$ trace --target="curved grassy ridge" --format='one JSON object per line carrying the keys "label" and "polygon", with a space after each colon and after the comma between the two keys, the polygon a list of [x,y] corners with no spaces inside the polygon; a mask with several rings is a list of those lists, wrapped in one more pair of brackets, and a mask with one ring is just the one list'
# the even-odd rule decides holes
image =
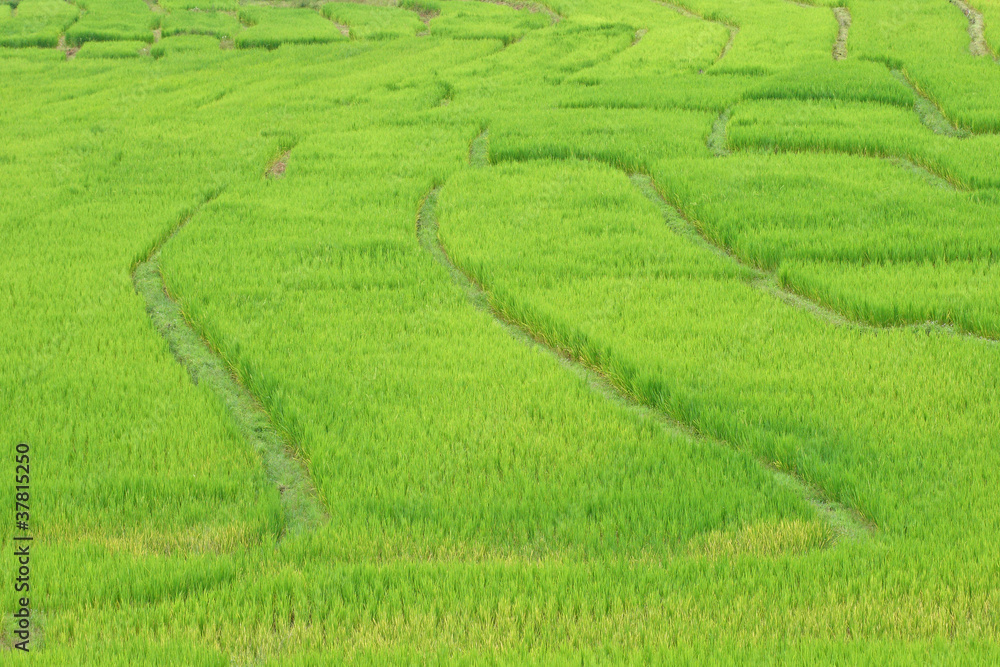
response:
{"label": "curved grassy ridge", "polygon": [[[643,171],[710,236],[844,314],[887,321],[962,311],[972,325],[992,327],[990,136],[944,142],[914,121],[911,96],[880,63],[858,61],[904,38],[892,23],[910,7],[856,1],[847,60],[834,63],[826,33],[832,12],[784,3],[796,32],[764,44],[785,15],[774,3],[692,2],[689,10],[738,27],[744,38],[718,61],[729,29],[647,1],[559,0],[561,22],[525,32],[518,42],[420,37],[229,51],[205,36],[165,38],[162,58],[65,60],[59,51],[2,49],[6,98],[0,109],[0,248],[0,310],[11,314],[0,355],[0,441],[33,446],[35,661],[127,663],[511,662],[775,660],[862,662],[996,661],[1000,627],[996,619],[997,348],[937,330],[879,331],[830,323],[784,299],[746,270],[679,235],[623,173],[579,158]],[[199,203],[225,186],[225,194],[194,218],[164,251],[164,277],[191,320],[303,450],[332,516],[327,528],[286,540],[279,492],[215,395],[175,363],[130,284],[130,268]],[[440,187],[442,233],[454,260],[489,286],[497,306],[607,373],[623,389],[736,447],[714,448],[609,402],[551,356],[526,346],[473,306],[414,238],[424,196]],[[965,112],[993,123],[988,80],[973,80],[962,13],[935,26],[949,50],[927,47],[953,85],[934,89],[907,63],[907,73],[956,121]],[[830,528],[799,495],[773,481],[758,459],[792,470],[878,524],[872,538],[829,544]],[[873,154],[879,145],[933,168],[963,170],[972,192],[935,189],[886,160],[856,155],[787,154],[825,144]],[[731,156],[712,158],[704,144],[721,111],[732,108]],[[469,140],[492,127],[491,158],[520,163],[468,169]],[[282,179],[263,177],[270,162],[292,147]],[[0,519],[5,550],[14,532],[9,513]],[[12,569],[0,568],[12,610]],[[851,139],[869,121],[887,130]],[[916,46],[899,61],[927,62]],[[959,99],[981,84],[979,100]]]}
{"label": "curved grassy ridge", "polygon": [[[341,535],[339,558],[550,561],[619,559],[656,561],[697,547],[707,531],[721,532],[714,540],[748,550],[739,530],[749,525],[764,533],[799,535],[787,542],[793,551],[824,545],[831,535],[796,495],[775,485],[752,461],[668,434],[607,404],[551,359],[510,339],[485,316],[465,310],[463,298],[413,244],[413,211],[429,184],[462,167],[471,126],[468,122],[400,123],[397,115],[427,113],[421,92],[404,88],[380,106],[369,104],[361,116],[348,107],[301,131],[311,137],[293,150],[283,179],[228,190],[163,251],[166,280],[194,322],[203,322],[207,338],[237,367],[249,386],[301,442],[319,489],[331,510],[331,533]],[[366,58],[366,88],[393,78],[400,61],[379,66]],[[438,51],[438,57],[469,58],[468,47],[459,42]],[[391,181],[366,177],[387,162],[396,165]],[[247,102],[241,94],[215,109],[223,113]],[[370,122],[370,133],[344,132],[335,128]]]}
{"label": "curved grassy ridge", "polygon": [[851,3],[853,19],[850,45],[858,57],[885,63],[891,67],[904,70],[921,90],[925,91],[959,127],[975,132],[1000,133],[1000,123],[995,114],[1000,101],[1000,68],[990,57],[976,57],[969,53],[968,22],[961,10],[954,4],[929,0],[905,0],[890,7],[875,0],[856,0]]}
{"label": "curved grassy ridge", "polygon": [[[709,160],[679,159],[659,164],[654,171],[660,184],[690,218],[699,221],[713,240],[763,268],[774,269],[783,259],[838,260],[866,263],[880,261],[967,260],[993,256],[1000,241],[995,223],[996,191],[989,190],[971,192],[932,186],[890,162],[848,155],[803,153],[779,154],[739,155],[724,166]],[[925,224],[925,214],[933,219],[934,225]],[[879,190],[873,191],[869,184],[878,182]]]}
{"label": "curved grassy ridge", "polygon": [[[24,441],[32,446],[32,532],[38,545],[36,605],[51,618],[59,615],[59,605],[46,602],[47,592],[71,582],[61,578],[73,560],[64,553],[85,544],[96,558],[117,557],[139,563],[150,555],[203,554],[205,558],[273,540],[282,525],[277,491],[266,487],[259,466],[213,394],[192,384],[161,341],[149,336],[151,326],[132,287],[123,280],[147,242],[173,226],[210,180],[239,172],[238,161],[180,147],[152,160],[166,142],[185,147],[207,143],[197,127],[148,130],[156,118],[166,118],[187,105],[197,85],[165,85],[156,112],[137,105],[133,77],[105,63],[81,61],[73,66],[11,59],[6,65],[13,80],[25,83],[51,76],[68,85],[44,90],[11,84],[4,122],[11,124],[19,109],[35,108],[33,121],[4,136],[4,247],[18,250],[2,265],[4,310],[19,313],[19,325],[4,335],[2,382],[5,409],[1,428],[5,443]],[[3,519],[3,535],[9,547],[13,516]],[[73,80],[86,71],[85,84]],[[9,571],[3,580],[13,590]],[[49,625],[50,638],[60,634]]]}
{"label": "curved grassy ridge", "polygon": [[988,189],[1000,186],[1000,169],[992,157],[1000,145],[1000,137],[989,135],[957,137],[942,136],[929,131],[912,111],[887,106],[847,102],[808,101],[802,103],[781,101],[739,104],[734,110],[727,131],[729,144],[736,149],[760,149],[790,151],[840,152],[861,155],[905,158],[919,163],[963,189]]}
{"label": "curved grassy ridge", "polygon": [[[733,266],[672,232],[624,176],[597,165],[542,162],[501,166],[464,173],[443,187],[440,208],[442,238],[450,256],[488,290],[495,308],[603,371],[617,384],[651,406],[664,408],[679,419],[799,472],[876,522],[888,535],[928,541],[961,539],[970,549],[983,537],[978,529],[990,519],[991,474],[976,462],[993,456],[990,446],[998,426],[990,417],[1000,399],[990,371],[997,363],[995,346],[949,336],[904,331],[876,333],[837,328],[752,288]],[[916,492],[917,487],[933,489],[954,483],[964,489],[960,497]],[[951,519],[958,507],[973,522],[957,524]],[[942,449],[942,443],[962,443],[972,450]],[[942,406],[951,406],[946,420],[932,417]],[[525,248],[546,248],[544,253],[525,252]]]}

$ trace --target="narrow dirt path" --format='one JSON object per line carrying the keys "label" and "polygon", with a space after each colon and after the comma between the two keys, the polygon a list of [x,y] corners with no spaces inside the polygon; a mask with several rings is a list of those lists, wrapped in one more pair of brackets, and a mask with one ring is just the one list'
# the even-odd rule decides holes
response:
{"label": "narrow dirt path", "polygon": [[194,384],[206,383],[227,408],[240,433],[261,458],[269,478],[278,488],[284,513],[284,527],[278,539],[312,530],[327,521],[327,514],[309,476],[306,463],[299,458],[292,443],[276,429],[267,413],[250,391],[238,380],[234,371],[195,330],[187,320],[181,308],[166,290],[160,267],[160,255],[163,248],[213,196],[182,220],[152,248],[147,258],[133,268],[132,277],[135,290],[144,297],[147,311],[156,329],[167,341],[174,356],[188,371]]}
{"label": "narrow dirt path", "polygon": [[714,157],[728,157],[731,153],[727,146],[726,137],[726,130],[731,114],[731,109],[725,109],[717,118],[714,122],[710,133],[707,138],[706,145]]}
{"label": "narrow dirt path", "polygon": [[[732,445],[716,439],[691,427],[659,409],[652,407],[604,374],[603,369],[589,364],[571,351],[555,347],[523,322],[511,320],[491,305],[488,292],[452,261],[440,241],[436,209],[440,190],[439,186],[430,190],[419,207],[416,224],[417,239],[424,250],[448,271],[454,283],[460,287],[474,307],[492,316],[511,337],[526,345],[542,350],[555,358],[566,368],[586,381],[592,390],[641,417],[651,419],[668,432],[679,434],[722,448],[735,449]],[[779,469],[760,459],[755,459],[760,466],[782,486],[795,492],[816,510],[819,517],[829,523],[835,535],[835,541],[863,539],[875,533],[876,529],[853,510],[824,496],[822,491],[790,472]],[[472,143],[469,150],[470,166],[474,168],[488,168],[488,132],[484,131]],[[713,247],[713,252],[725,252]]]}
{"label": "narrow dirt path", "polygon": [[982,13],[962,0],[950,0],[952,4],[960,8],[967,18],[969,24],[967,29],[970,39],[969,51],[975,56],[982,56],[989,55],[995,57],[990,47],[985,38],[985,21]]}
{"label": "narrow dirt path", "polygon": [[847,56],[847,44],[850,26],[852,21],[850,12],[847,7],[833,7],[832,11],[838,23],[838,34],[832,52],[832,56],[835,61],[844,60]]}

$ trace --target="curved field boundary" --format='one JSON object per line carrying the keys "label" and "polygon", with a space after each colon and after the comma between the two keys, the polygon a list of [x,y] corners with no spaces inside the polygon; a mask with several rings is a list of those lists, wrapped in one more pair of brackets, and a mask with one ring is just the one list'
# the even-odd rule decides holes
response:
{"label": "curved field boundary", "polygon": [[[935,332],[993,344],[1000,342],[1000,338],[977,335],[957,331],[954,326],[933,321],[911,324],[887,325],[849,318],[819,302],[797,293],[781,284],[776,275],[741,259],[726,246],[716,243],[703,234],[699,226],[691,222],[656,189],[648,175],[628,173],[612,162],[595,158],[594,160],[626,174],[645,195],[664,212],[664,217],[673,230],[715,253],[726,257],[754,274],[753,284],[789,305],[806,310],[825,322],[838,326],[852,327],[868,331],[907,330],[917,332]],[[876,157],[892,162],[897,167],[910,171],[935,187],[968,190],[963,184],[957,184],[906,158],[885,155]],[[486,144],[488,135],[484,133],[475,141],[470,149],[470,160],[474,166],[486,166],[488,151]],[[724,129],[729,113],[723,112],[713,127],[712,135],[721,136],[723,153],[713,153],[718,156],[731,155],[724,143]],[[711,134],[708,148],[712,150]],[[511,162],[531,160],[510,159]],[[799,151],[823,153],[829,151]],[[841,152],[850,156],[855,153]]]}
{"label": "curved field boundary", "polygon": [[[633,184],[660,209],[668,226],[676,233],[719,256],[724,257],[751,273],[750,284],[791,306],[809,312],[818,319],[835,326],[854,328],[870,332],[897,330],[920,332],[937,332],[996,345],[999,340],[988,337],[958,332],[953,326],[931,321],[920,324],[884,325],[851,319],[819,302],[802,295],[783,285],[776,275],[742,260],[728,248],[709,239],[698,226],[690,221],[657,190],[650,177],[640,174],[630,174]],[[906,161],[900,161],[905,163],[902,167],[924,171],[922,167]]]}
{"label": "curved field boundary", "polygon": [[725,27],[729,32],[729,38],[719,54],[714,61],[713,65],[718,63],[728,52],[732,47],[736,37],[739,32],[739,26],[721,21],[707,18],[688,9],[682,6],[659,0],[652,0],[652,1],[669,8],[678,13],[684,16],[719,25]]}
{"label": "curved field boundary", "polygon": [[969,192],[973,189],[964,184],[953,182],[939,175],[930,169],[906,158],[883,155],[882,157],[899,167],[908,171],[919,177],[931,186],[944,189],[957,190]]}
{"label": "curved field boundary", "polygon": [[[850,150],[839,148],[830,149],[819,147],[802,147],[790,148],[774,146],[768,148],[776,153],[793,153],[836,154],[883,159],[902,169],[914,174],[931,186],[958,191],[971,192],[974,188],[958,180],[943,174],[908,157],[892,153],[865,149],[857,150]],[[728,114],[723,114],[716,122],[706,144],[714,157],[726,157],[733,154],[726,145],[725,125],[728,121]],[[716,125],[722,125],[717,130]]]}
{"label": "curved field boundary", "polygon": [[732,154],[728,148],[726,138],[726,130],[731,114],[731,109],[725,109],[717,118],[713,123],[711,130],[706,142],[707,147],[714,157],[726,157]]}
{"label": "curved field boundary", "polygon": [[[439,185],[429,191],[422,202],[417,215],[416,230],[418,241],[425,251],[448,271],[454,283],[460,287],[474,307],[492,316],[511,337],[526,345],[542,350],[558,360],[563,366],[587,382],[591,389],[610,401],[625,407],[638,416],[652,419],[668,432],[681,434],[699,441],[732,450],[736,447],[701,432],[658,409],[649,406],[603,373],[603,369],[589,364],[568,350],[553,346],[525,323],[508,318],[491,305],[489,293],[451,260],[440,241],[436,209],[440,189]],[[818,516],[830,525],[834,534],[834,541],[863,539],[878,530],[853,510],[824,496],[821,490],[794,474],[776,467],[761,459],[753,459],[780,485],[793,491],[816,510]],[[486,160],[486,132],[473,141],[469,161],[474,169],[489,165]]]}
{"label": "curved field boundary", "polygon": [[834,60],[844,60],[848,54],[847,45],[848,37],[852,19],[848,7],[833,7],[832,11],[838,23],[838,34],[832,52],[832,56]]}
{"label": "curved field boundary", "polygon": [[968,20],[968,32],[970,39],[969,51],[976,57],[988,55],[996,58],[985,38],[985,20],[983,14],[962,0],[950,0],[952,4],[960,8]]}
{"label": "curved field boundary", "polygon": [[891,74],[902,83],[911,89],[915,97],[914,109],[923,124],[937,134],[957,138],[965,138],[972,135],[968,131],[962,130],[949,121],[938,105],[916,86],[902,70],[890,68]]}
{"label": "curved field boundary", "polygon": [[690,221],[657,190],[651,178],[642,174],[629,174],[630,178],[634,186],[658,208],[667,225],[673,232],[699,247],[729,261],[751,274],[750,284],[756,288],[766,292],[784,303],[811,313],[824,322],[837,326],[860,326],[838,313],[784,288],[775,276],[743,261],[729,249],[710,240],[697,225]]}
{"label": "curved field boundary", "polygon": [[162,249],[213,196],[177,224],[168,234],[155,244],[146,258],[135,265],[132,275],[135,290],[145,298],[147,312],[154,326],[166,340],[174,356],[188,371],[193,383],[205,382],[226,407],[241,435],[261,457],[269,478],[278,488],[284,513],[284,528],[278,539],[314,529],[327,520],[327,514],[309,476],[306,463],[298,458],[291,443],[281,435],[260,403],[237,379],[233,370],[190,325],[178,303],[168,293],[161,274],[160,257]]}
{"label": "curved field boundary", "polygon": [[[886,159],[898,166],[916,174],[933,186],[965,191],[971,191],[973,188],[948,176],[938,173],[933,169],[907,157],[879,152],[866,151],[860,152],[855,151],[801,148],[803,149],[775,149],[784,152],[804,152],[823,153],[832,152],[850,155],[861,155]],[[952,125],[937,106],[928,98],[899,70],[891,70],[891,74],[913,90],[915,100],[914,109],[923,124],[937,134],[962,139],[973,135]],[[705,144],[714,157],[725,157],[733,155],[727,144],[727,128],[732,109],[726,109],[716,118]]]}

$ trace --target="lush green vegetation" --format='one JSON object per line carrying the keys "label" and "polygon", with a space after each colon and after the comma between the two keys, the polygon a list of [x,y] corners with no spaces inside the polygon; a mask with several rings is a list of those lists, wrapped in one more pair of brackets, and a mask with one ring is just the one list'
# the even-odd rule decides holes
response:
{"label": "lush green vegetation", "polygon": [[323,15],[335,22],[349,27],[350,36],[355,39],[389,39],[412,36],[423,31],[427,28],[416,13],[393,5],[379,5],[357,4],[350,2],[331,2],[322,6]]}
{"label": "lush green vegetation", "polygon": [[[597,0],[239,3],[234,0],[25,0],[0,5],[4,103],[0,108],[0,307],[7,315],[0,352],[0,438],[11,461],[17,442],[31,443],[32,657],[40,664],[319,664],[331,662],[996,662],[999,651],[1000,478],[1000,275],[1000,64],[978,54],[967,14],[947,0],[818,2]],[[2,650],[12,650],[15,568],[0,564],[5,616]],[[994,45],[997,2],[972,0]],[[11,511],[0,514],[5,553],[20,534]],[[845,49],[837,50],[839,6],[852,15]]]}
{"label": "lush green vegetation", "polygon": [[236,36],[236,45],[241,48],[264,47],[272,50],[283,44],[297,44],[326,43],[345,39],[338,28],[315,11],[307,8],[286,9],[266,6],[252,5],[239,9],[239,20],[250,28]]}
{"label": "lush green vegetation", "polygon": [[222,39],[226,38],[233,39],[240,31],[240,23],[235,17],[227,13],[215,11],[186,11],[180,10],[172,12],[162,19],[161,34],[166,37],[180,34],[209,35]]}
{"label": "lush green vegetation", "polygon": [[16,7],[16,16],[10,5],[0,5],[0,46],[11,47],[25,47],[29,46],[48,47],[55,47],[62,32],[76,20],[79,11],[76,7],[61,0],[22,0]]}
{"label": "lush green vegetation", "polygon": [[142,0],[80,0],[77,4],[83,12],[80,18],[66,30],[66,38],[69,43],[77,45],[90,41],[102,41],[129,40],[150,42],[154,40],[153,30],[159,26],[160,17],[150,11],[150,7]]}

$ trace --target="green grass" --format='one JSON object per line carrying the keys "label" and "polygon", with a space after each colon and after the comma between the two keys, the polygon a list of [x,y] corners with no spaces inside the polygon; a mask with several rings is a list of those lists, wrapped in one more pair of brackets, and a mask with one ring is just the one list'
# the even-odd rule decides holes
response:
{"label": "green grass", "polygon": [[143,41],[97,41],[85,43],[74,56],[83,59],[92,58],[137,58],[149,52],[150,45]]}
{"label": "green grass", "polygon": [[191,11],[177,10],[163,18],[161,24],[162,36],[167,37],[181,34],[214,36],[220,39],[227,38],[231,39],[238,35],[241,29],[239,21],[227,13],[211,11]]}
{"label": "green grass", "polygon": [[[846,59],[832,57],[838,24],[828,2],[685,0],[680,8],[646,0],[563,0],[508,5],[460,0],[317,4],[166,0],[156,12],[143,1],[0,2],[4,102],[0,107],[0,339],[0,444],[31,443],[32,661],[40,664],[679,663],[993,664],[1000,646],[997,600],[1000,377],[997,257],[1000,253],[1000,112],[996,62],[971,54],[967,17],[944,0],[854,1]],[[12,644],[15,569],[0,564],[4,650]],[[14,515],[0,513],[0,542],[14,552]],[[991,2],[974,0],[995,39]]]}
{"label": "green grass", "polygon": [[349,26],[352,39],[370,39],[379,40],[413,36],[427,28],[415,12],[392,6],[369,5],[355,4],[351,2],[331,2],[323,5],[322,14],[336,23]]}
{"label": "green grass", "polygon": [[140,41],[152,43],[154,38],[152,31],[159,26],[160,15],[154,14],[143,0],[79,0],[78,5],[84,12],[76,22],[66,30],[66,39],[71,44],[79,45],[92,41]]}
{"label": "green grass", "polygon": [[239,8],[241,3],[237,0],[160,0],[156,3],[172,14],[182,11],[195,9],[208,12],[221,11],[236,12]]}
{"label": "green grass", "polygon": [[249,28],[237,35],[235,39],[237,48],[248,48],[263,47],[271,50],[283,44],[301,44],[328,43],[347,39],[340,31],[334,23],[325,19],[317,12],[311,9],[282,9],[264,6],[248,5],[240,9],[239,20]]}
{"label": "green grass", "polygon": [[12,18],[10,8],[4,5],[0,12],[0,46],[11,47],[54,47],[58,42],[60,34],[75,21],[80,11],[76,7],[61,0],[24,0],[17,5],[17,14]]}
{"label": "green grass", "polygon": [[449,0],[440,4],[440,14],[431,20],[431,31],[437,35],[465,39],[499,39],[506,44],[516,41],[529,31],[548,26],[552,20],[548,14],[535,7],[526,6],[520,9],[500,4],[486,3],[473,0]]}

